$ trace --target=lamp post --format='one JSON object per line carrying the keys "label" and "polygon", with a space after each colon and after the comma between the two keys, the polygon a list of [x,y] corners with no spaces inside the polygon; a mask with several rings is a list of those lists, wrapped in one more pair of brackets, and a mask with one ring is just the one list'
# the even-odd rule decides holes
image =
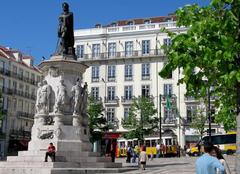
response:
{"label": "lamp post", "polygon": [[211,136],[211,112],[210,97],[210,87],[208,87],[207,90],[208,104],[208,114],[209,128],[209,143],[213,142],[212,141]]}
{"label": "lamp post", "polygon": [[161,104],[162,100],[162,96],[160,93],[159,98],[159,102],[160,100],[159,107],[159,139],[160,143],[159,141],[160,145],[162,142],[162,135],[161,128],[162,124],[161,126],[162,122],[161,115]]}

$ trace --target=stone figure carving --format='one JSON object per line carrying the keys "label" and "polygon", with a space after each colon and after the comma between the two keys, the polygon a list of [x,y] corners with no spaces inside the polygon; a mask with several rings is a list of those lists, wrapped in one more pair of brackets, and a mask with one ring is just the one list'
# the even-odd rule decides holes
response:
{"label": "stone figure carving", "polygon": [[59,55],[75,55],[74,46],[74,40],[73,23],[73,13],[69,11],[69,6],[65,1],[62,5],[63,11],[59,18],[58,36],[60,40],[60,44],[57,53]]}
{"label": "stone figure carving", "polygon": [[77,80],[76,83],[76,85],[72,87],[71,93],[72,91],[74,103],[73,114],[76,115],[81,114],[79,113],[82,100],[82,93],[83,89],[82,88],[79,80]]}
{"label": "stone figure carving", "polygon": [[42,105],[40,101],[41,101],[42,93],[41,95],[42,85],[43,87],[42,82],[39,82],[38,84],[37,95],[35,107],[36,107],[36,112],[39,113],[41,111],[42,107]]}
{"label": "stone figure carving", "polygon": [[57,88],[56,99],[54,107],[54,111],[55,113],[59,113],[63,112],[65,104],[67,93],[66,87],[64,83],[64,80],[60,80],[60,84]]}
{"label": "stone figure carving", "polygon": [[50,102],[51,86],[49,85],[48,84],[46,80],[43,80],[42,84],[41,81],[38,85],[39,89],[38,87],[37,94],[36,107],[37,113],[47,114],[49,112]]}
{"label": "stone figure carving", "polygon": [[81,113],[84,117],[86,115],[87,105],[88,92],[87,89],[88,86],[86,82],[85,82],[82,93],[82,100],[81,109]]}

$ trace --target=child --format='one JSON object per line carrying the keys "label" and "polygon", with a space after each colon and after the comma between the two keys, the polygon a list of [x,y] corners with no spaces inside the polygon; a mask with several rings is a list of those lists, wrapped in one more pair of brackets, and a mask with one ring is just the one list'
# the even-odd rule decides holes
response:
{"label": "child", "polygon": [[141,150],[139,157],[141,166],[141,169],[145,170],[146,164],[146,160],[147,162],[148,157],[146,153],[146,148],[144,145],[142,148],[142,152]]}

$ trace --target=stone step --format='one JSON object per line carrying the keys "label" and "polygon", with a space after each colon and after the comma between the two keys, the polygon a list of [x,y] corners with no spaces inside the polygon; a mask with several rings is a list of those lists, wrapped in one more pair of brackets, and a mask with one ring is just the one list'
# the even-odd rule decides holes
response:
{"label": "stone step", "polygon": [[132,168],[93,168],[56,168],[52,169],[46,168],[27,168],[21,167],[19,168],[12,168],[14,169],[8,168],[0,168],[0,174],[90,174],[111,173],[119,173],[126,172],[132,170],[136,170]]}
{"label": "stone step", "polygon": [[[64,156],[64,157],[68,156],[77,157],[77,156],[82,157],[100,157],[100,153],[96,152],[87,151],[83,152],[69,151],[57,151],[56,154],[56,156]],[[18,156],[45,156],[46,151],[19,151],[18,154]]]}
{"label": "stone step", "polygon": [[[56,156],[56,162],[111,162],[111,158],[109,157],[77,157],[68,157],[66,158],[62,156]],[[43,154],[42,156],[38,155],[39,156],[8,156],[7,159],[8,162],[13,162],[17,161],[26,162],[32,161],[33,162],[43,162],[45,160],[45,156]],[[52,161],[51,160],[48,156],[48,161]]]}
{"label": "stone step", "polygon": [[82,163],[76,162],[33,162],[35,161],[28,162],[20,161],[17,161],[13,162],[0,162],[0,168],[15,168],[24,167],[22,166],[29,168],[27,167],[36,168],[40,167],[47,168],[120,168],[122,167],[122,163],[103,162],[80,162]]}
{"label": "stone step", "polygon": [[[30,162],[30,161],[35,162],[43,162],[45,160],[45,156],[8,156],[7,159],[8,162],[15,162],[19,161]],[[56,156],[55,158],[56,162],[67,162],[66,158],[62,156]],[[48,157],[48,161],[51,161],[50,157]]]}

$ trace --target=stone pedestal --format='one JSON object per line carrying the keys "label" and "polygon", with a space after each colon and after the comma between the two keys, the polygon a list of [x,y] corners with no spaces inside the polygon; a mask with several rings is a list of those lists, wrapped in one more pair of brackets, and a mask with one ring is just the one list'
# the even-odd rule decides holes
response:
{"label": "stone pedestal", "polygon": [[[44,88],[39,87],[39,91],[37,105],[39,113],[35,113],[34,124],[32,128],[31,140],[28,146],[28,151],[20,151],[16,157],[7,157],[7,162],[0,162],[0,174],[68,174],[91,173],[109,173],[119,172],[122,165],[121,163],[112,163],[110,157],[100,157],[99,153],[92,152],[92,145],[89,141],[89,132],[86,113],[82,113],[86,110],[87,105],[84,96],[80,96],[81,102],[78,109],[72,108],[75,107],[72,92],[73,86],[78,82],[82,80],[82,74],[86,71],[87,66],[65,56],[55,56],[48,60],[43,62],[39,65],[44,75]],[[45,153],[50,142],[52,142],[56,148],[56,162],[44,162]],[[47,97],[47,100],[43,100],[43,97]],[[83,89],[78,86],[77,89]],[[83,95],[84,91],[79,94]]]}

